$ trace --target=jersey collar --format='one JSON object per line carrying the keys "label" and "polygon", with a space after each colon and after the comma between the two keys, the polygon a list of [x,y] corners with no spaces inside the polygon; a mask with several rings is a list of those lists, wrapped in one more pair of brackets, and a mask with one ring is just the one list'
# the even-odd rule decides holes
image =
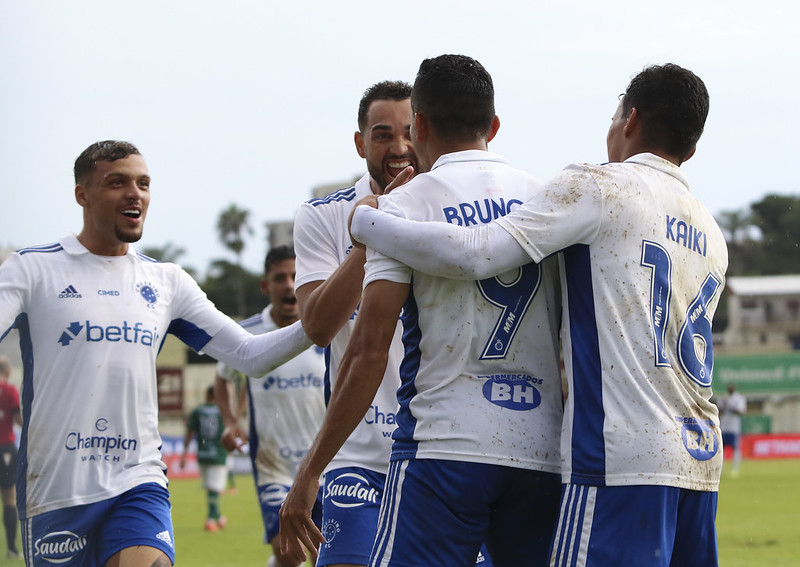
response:
{"label": "jersey collar", "polygon": [[[72,256],[78,256],[86,254],[93,255],[90,251],[81,244],[74,232],[61,238],[59,242],[64,250],[66,252]],[[127,249],[126,256],[133,257],[137,254],[136,253],[133,246],[129,244]]]}
{"label": "jersey collar", "polygon": [[510,163],[507,160],[498,154],[484,150],[466,150],[445,154],[439,157],[433,165],[431,169],[432,170],[449,163],[468,162],[473,162],[477,161],[484,162],[496,162],[506,164]]}
{"label": "jersey collar", "polygon": [[635,163],[652,168],[667,174],[675,178],[689,189],[688,179],[680,167],[669,161],[651,153],[640,153],[629,158],[623,163]]}

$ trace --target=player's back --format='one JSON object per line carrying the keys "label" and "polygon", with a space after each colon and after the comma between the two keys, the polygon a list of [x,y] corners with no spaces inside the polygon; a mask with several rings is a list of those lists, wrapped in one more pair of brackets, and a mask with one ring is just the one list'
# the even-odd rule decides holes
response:
{"label": "player's back", "polygon": [[[556,269],[551,260],[478,282],[445,279],[414,272],[393,260],[370,253],[365,283],[374,279],[411,282],[411,290],[403,314],[406,355],[400,372],[403,384],[397,394],[401,405],[392,458],[434,458],[490,463],[559,472],[558,437],[562,413],[561,379],[558,352],[559,296]],[[431,171],[416,178],[381,201],[381,209],[410,218],[472,226],[487,223],[524,202],[541,184],[524,172],[514,169],[498,155],[476,150],[448,154],[439,159]]]}
{"label": "player's back", "polygon": [[[711,214],[692,196],[680,169],[655,156],[643,154],[625,162],[600,166],[573,166],[578,177],[587,174],[596,186],[596,232],[586,243],[572,246],[563,253],[565,277],[564,357],[571,383],[564,433],[565,473],[574,482],[609,484],[664,484],[699,490],[716,488],[714,469],[721,463],[716,408],[710,403],[712,359],[711,319],[724,283],[727,255],[724,239]],[[569,172],[560,182],[565,188],[576,183]],[[593,190],[581,181],[587,193]]]}

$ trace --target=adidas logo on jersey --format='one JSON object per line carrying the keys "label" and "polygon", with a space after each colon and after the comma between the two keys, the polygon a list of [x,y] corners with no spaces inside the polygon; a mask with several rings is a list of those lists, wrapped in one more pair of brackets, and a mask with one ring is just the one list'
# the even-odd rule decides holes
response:
{"label": "adidas logo on jersey", "polygon": [[58,297],[61,299],[82,298],[82,295],[77,291],[73,285],[70,285],[60,293]]}

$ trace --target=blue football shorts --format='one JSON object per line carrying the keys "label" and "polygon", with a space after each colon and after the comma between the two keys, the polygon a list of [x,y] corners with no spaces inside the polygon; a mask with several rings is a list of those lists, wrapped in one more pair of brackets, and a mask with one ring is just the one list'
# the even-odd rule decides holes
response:
{"label": "blue football shorts", "polygon": [[367,565],[376,531],[381,499],[386,478],[384,474],[362,468],[351,468],[332,469],[325,476],[323,495],[322,533],[326,541],[320,547],[317,567],[334,564],[344,564]]}
{"label": "blue football shorts", "polygon": [[411,459],[391,462],[377,533],[370,564],[403,567],[426,565],[453,567],[480,563],[479,551],[484,542],[491,562],[496,567],[539,566],[547,563],[552,535],[557,520],[561,485],[560,475],[499,465],[431,459]]}
{"label": "blue football shorts", "polygon": [[557,567],[623,565],[627,567],[714,567],[718,565],[717,543],[715,521],[717,502],[717,492],[704,492],[665,486],[610,486],[601,487],[565,484],[562,492],[560,516],[554,540],[550,566]]}
{"label": "blue football shorts", "polygon": [[136,487],[118,496],[95,503],[65,508],[45,513],[29,518],[22,523],[22,542],[27,565],[31,567],[51,567],[55,564],[61,567],[102,567],[114,555],[124,549],[135,546],[149,546],[163,551],[174,565],[174,539],[168,490],[156,483],[147,483]]}
{"label": "blue football shorts", "polygon": [[[290,489],[289,485],[277,483],[268,483],[257,487],[257,493],[261,511],[262,518],[265,529],[265,543],[270,543],[280,532],[280,521],[279,514],[281,506],[285,500]],[[322,523],[322,487],[318,493],[317,500],[312,510],[312,519],[317,527],[321,527]]]}

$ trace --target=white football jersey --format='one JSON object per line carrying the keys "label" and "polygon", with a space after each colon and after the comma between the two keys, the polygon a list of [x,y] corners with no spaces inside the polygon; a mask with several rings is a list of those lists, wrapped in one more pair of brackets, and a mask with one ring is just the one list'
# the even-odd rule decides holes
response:
{"label": "white football jersey", "polygon": [[681,168],[652,154],[639,154],[623,162],[603,165],[573,164],[560,173],[526,204],[498,221],[536,261],[561,250],[564,313],[562,341],[569,388],[562,437],[564,480],[576,484],[603,485],[665,485],[704,491],[717,491],[722,462],[717,408],[710,402],[713,366],[711,320],[723,289],[727,260],[726,242],[712,215],[691,193]]}
{"label": "white football jersey", "polygon": [[110,498],[142,483],[154,482],[166,487],[165,467],[159,449],[156,357],[167,333],[172,333],[198,351],[231,320],[215,308],[192,278],[176,264],[158,262],[136,253],[131,246],[125,256],[104,257],[91,254],[72,234],[51,245],[24,249],[10,255],[0,268],[0,331],[4,336],[13,325],[18,329],[24,368],[22,391],[22,410],[24,421],[20,444],[21,482],[17,484],[22,519],[60,508],[90,503]]}
{"label": "white football jersey", "polygon": [[[380,279],[412,285],[403,311],[405,358],[401,367],[400,410],[391,459],[429,458],[504,465],[555,473],[560,472],[559,439],[563,406],[558,340],[560,308],[557,265],[552,259],[477,282],[434,277],[416,271],[389,257],[370,250],[366,268],[365,285]],[[511,167],[502,157],[486,151],[472,150],[441,155],[429,173],[421,174],[379,201],[381,210],[406,218],[475,227],[507,214],[540,190],[541,183],[526,173]]]}
{"label": "white football jersey", "polygon": [[[349,215],[355,203],[363,197],[372,194],[367,173],[352,187],[335,192],[320,199],[315,199],[303,204],[296,216],[294,227],[294,242],[296,254],[296,289],[307,283],[328,279],[349,254],[352,247],[347,225]],[[401,327],[398,321],[383,381],[367,413],[325,470],[347,467],[362,467],[384,474],[388,472],[389,458],[391,447],[391,435],[395,428],[397,405],[396,391],[400,383],[398,367],[402,359]],[[340,362],[355,325],[357,310],[333,339],[329,347],[326,380],[328,388],[334,388]]]}
{"label": "white football jersey", "polygon": [[[299,466],[316,436],[324,417],[325,408],[323,385],[325,366],[323,349],[313,346],[290,361],[259,378],[247,377],[249,400],[249,445],[257,486],[273,483],[292,485]],[[240,325],[252,334],[262,334],[277,328],[270,314],[272,306],[268,306],[260,313],[242,321]],[[223,363],[217,363],[217,375],[232,381],[237,371]]]}

